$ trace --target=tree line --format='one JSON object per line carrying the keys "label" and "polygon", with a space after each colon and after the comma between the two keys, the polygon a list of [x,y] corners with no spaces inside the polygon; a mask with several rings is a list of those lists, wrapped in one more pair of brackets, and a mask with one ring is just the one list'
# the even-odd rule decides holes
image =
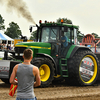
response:
{"label": "tree line", "polygon": [[[12,23],[9,23],[9,27],[7,27],[6,31],[3,33],[10,37],[14,39],[16,38],[20,38],[22,35],[22,33],[18,24],[14,22],[10,22]],[[72,24],[72,21],[70,19],[64,18],[59,18],[55,21],[58,23],[60,23],[61,19],[63,19],[65,23],[70,24]],[[4,21],[5,21],[1,15],[0,16],[0,30],[5,30],[5,28]],[[77,35],[79,36],[77,37],[79,42],[81,42],[83,37],[84,37],[84,34],[80,32],[82,31],[78,30]],[[34,30],[31,34],[30,38],[31,40],[35,40],[36,38],[37,29],[35,32]],[[100,38],[98,35],[99,34],[94,33],[90,33],[93,35],[94,34],[96,38]]]}
{"label": "tree line", "polygon": [[[12,22],[8,24],[10,25],[9,26],[4,33],[5,34],[10,37],[14,39],[17,38],[19,38],[22,34],[21,30],[20,29],[20,28],[17,23],[13,22]],[[5,21],[1,15],[0,16],[0,30],[5,30],[5,28],[4,21]]]}

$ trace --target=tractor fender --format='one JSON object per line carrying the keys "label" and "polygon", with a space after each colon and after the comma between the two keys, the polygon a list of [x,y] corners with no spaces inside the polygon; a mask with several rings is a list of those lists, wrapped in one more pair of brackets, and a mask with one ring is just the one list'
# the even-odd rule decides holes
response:
{"label": "tractor fender", "polygon": [[57,65],[55,61],[50,55],[42,53],[38,53],[35,55],[38,55],[49,58],[50,59],[51,59],[54,64],[55,71],[55,75],[57,75]]}
{"label": "tractor fender", "polygon": [[77,51],[80,49],[85,50],[90,50],[91,52],[91,49],[87,47],[83,46],[75,46],[75,47],[72,52],[69,58],[72,58],[73,56],[76,52]]}

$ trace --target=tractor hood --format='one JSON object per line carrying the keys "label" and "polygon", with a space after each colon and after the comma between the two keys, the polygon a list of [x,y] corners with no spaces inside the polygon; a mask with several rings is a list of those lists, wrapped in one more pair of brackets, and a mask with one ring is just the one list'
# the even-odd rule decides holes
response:
{"label": "tractor hood", "polygon": [[43,49],[51,49],[51,44],[49,43],[37,42],[21,42],[23,43],[18,43],[14,46],[17,47],[22,47],[31,48],[35,48],[40,49],[38,48]]}

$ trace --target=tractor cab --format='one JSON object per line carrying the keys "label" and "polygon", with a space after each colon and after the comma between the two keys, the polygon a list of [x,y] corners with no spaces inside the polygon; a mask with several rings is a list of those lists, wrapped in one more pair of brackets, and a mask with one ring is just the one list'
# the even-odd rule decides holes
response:
{"label": "tractor cab", "polygon": [[46,23],[42,23],[42,21],[38,22],[40,23],[40,27],[37,27],[37,41],[41,42],[50,43],[51,45],[51,56],[53,56],[60,55],[58,56],[64,55],[62,56],[66,55],[65,52],[66,54],[68,47],[69,49],[72,44],[77,44],[77,38],[78,26],[73,25],[71,24],[67,24],[62,21],[64,20],[61,20],[61,23],[56,23],[52,22],[54,23],[50,22],[50,23],[46,21],[44,22]]}

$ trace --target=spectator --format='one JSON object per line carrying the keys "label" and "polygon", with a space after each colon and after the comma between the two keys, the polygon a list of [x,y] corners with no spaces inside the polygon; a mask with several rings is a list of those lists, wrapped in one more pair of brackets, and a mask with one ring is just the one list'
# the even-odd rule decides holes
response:
{"label": "spectator", "polygon": [[13,50],[14,52],[14,47],[15,49],[14,44],[11,48],[11,50]]}
{"label": "spectator", "polygon": [[9,45],[7,43],[7,50],[9,50]]}
{"label": "spectator", "polygon": [[8,49],[7,48],[6,44],[4,44],[4,50]]}
{"label": "spectator", "polygon": [[3,42],[2,49],[5,50],[5,44]]}
{"label": "spectator", "polygon": [[12,50],[11,43],[9,46],[9,50]]}
{"label": "spectator", "polygon": [[2,49],[2,44],[0,42],[0,49]]}
{"label": "spectator", "polygon": [[[36,100],[35,97],[33,90],[33,87],[36,87],[40,85],[41,81],[40,83],[40,78],[39,71],[37,67],[32,65],[31,63],[30,65],[31,59],[32,61],[33,51],[31,49],[27,49],[23,51],[25,52],[24,53],[23,58],[24,58],[24,62],[16,65],[13,69],[13,71],[10,78],[10,83],[13,84],[18,85],[17,96],[16,100]],[[15,77],[17,76],[18,81],[15,80]],[[36,82],[34,82],[34,80],[35,78]],[[34,86],[33,85],[34,83]]]}

